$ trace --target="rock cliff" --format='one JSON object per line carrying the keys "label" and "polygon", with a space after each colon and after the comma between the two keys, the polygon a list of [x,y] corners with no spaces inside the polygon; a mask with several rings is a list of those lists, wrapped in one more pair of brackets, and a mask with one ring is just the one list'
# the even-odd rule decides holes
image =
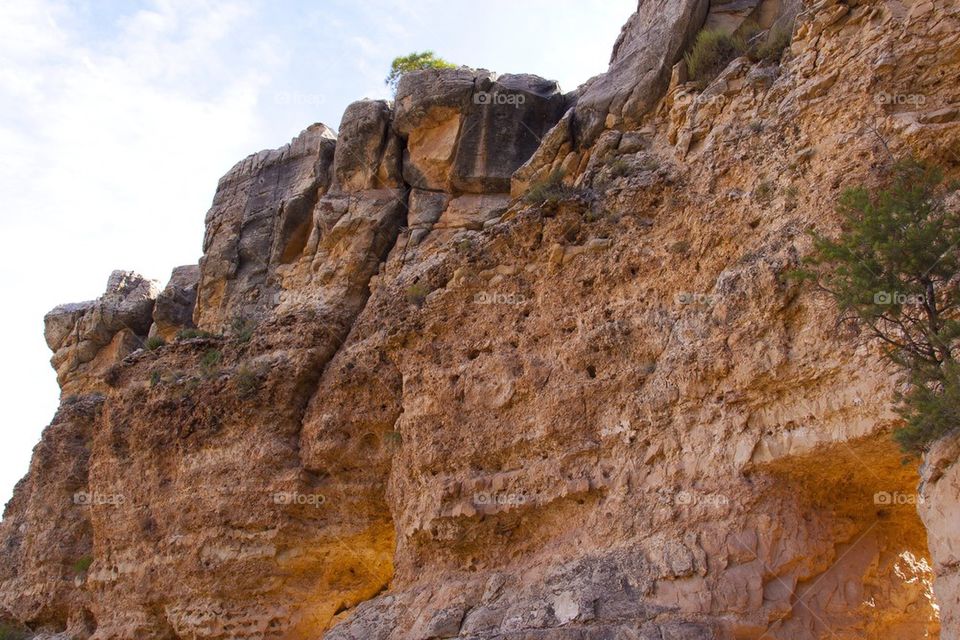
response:
{"label": "rock cliff", "polygon": [[[55,308],[46,318],[46,335],[64,397],[0,523],[0,620],[76,639],[592,639],[597,638],[696,639],[956,638],[960,633],[957,443],[949,436],[918,461],[903,462],[889,435],[897,420],[889,402],[898,380],[872,344],[837,327],[830,302],[785,277],[811,246],[805,230],[835,231],[834,201],[845,186],[882,181],[894,155],[910,153],[960,173],[960,2],[882,0],[837,2],[642,0],[619,36],[608,71],[569,95],[544,78],[465,69],[420,71],[403,76],[394,103],[366,100],[349,105],[337,131],[315,123],[283,148],[251,155],[221,178],[209,213],[199,266],[177,268],[165,289],[133,273],[114,272],[100,300]],[[737,58],[709,83],[688,82],[682,56],[704,24],[733,33],[751,23],[791,34],[780,62]]]}

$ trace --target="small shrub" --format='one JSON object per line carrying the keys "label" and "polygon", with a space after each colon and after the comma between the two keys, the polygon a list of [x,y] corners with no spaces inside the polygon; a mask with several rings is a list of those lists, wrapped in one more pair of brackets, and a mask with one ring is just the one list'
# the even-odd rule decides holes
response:
{"label": "small shrub", "polygon": [[626,177],[630,172],[630,164],[625,160],[623,158],[617,157],[608,164],[609,175],[614,178]]}
{"label": "small shrub", "polygon": [[231,333],[237,340],[243,343],[249,342],[256,327],[256,323],[254,321],[245,319],[242,317],[235,317],[231,324]]}
{"label": "small shrub", "polygon": [[686,254],[690,251],[691,245],[689,241],[685,240],[681,240],[674,243],[668,247],[668,252],[676,254]]}
{"label": "small shrub", "polygon": [[83,556],[75,561],[73,565],[73,569],[77,575],[84,574],[87,572],[93,561],[93,558],[90,556]]}
{"label": "small shrub", "polygon": [[22,629],[6,623],[0,623],[0,640],[27,640],[29,636],[28,632]]}
{"label": "small shrub", "polygon": [[162,380],[162,376],[160,371],[156,370],[152,372],[151,371],[150,384],[151,387],[155,387],[160,384]]}
{"label": "small shrub", "polygon": [[152,337],[149,337],[146,342],[146,348],[152,351],[166,345],[166,341],[161,337],[156,336]]}
{"label": "small shrub", "polygon": [[210,332],[201,330],[194,328],[182,329],[175,338],[179,341],[199,338],[210,339],[220,337],[215,334]]}
{"label": "small shrub", "polygon": [[246,397],[251,395],[259,389],[261,382],[261,378],[259,374],[252,370],[246,367],[242,367],[236,374],[235,381],[238,393],[242,397]]}
{"label": "small shrub", "polygon": [[763,131],[763,125],[762,121],[757,120],[753,120],[747,125],[752,133],[758,134]]}
{"label": "small shrub", "polygon": [[216,349],[208,349],[203,355],[201,359],[201,364],[202,368],[208,371],[215,369],[222,359],[222,353]]}
{"label": "small shrub", "polygon": [[402,434],[398,431],[389,431],[384,435],[384,440],[388,447],[393,448],[399,447],[402,443]]}
{"label": "small shrub", "polygon": [[742,37],[729,35],[718,29],[703,29],[699,33],[691,50],[684,55],[689,77],[703,87],[720,74],[732,60],[743,54],[746,49],[746,45]]}
{"label": "small shrub", "polygon": [[414,304],[419,307],[422,306],[430,292],[430,290],[424,283],[414,283],[407,288],[406,293],[406,298],[409,303]]}
{"label": "small shrub", "polygon": [[775,192],[775,186],[770,180],[763,180],[756,187],[753,194],[755,200],[762,204],[767,204],[773,199]]}
{"label": "small shrub", "polygon": [[659,169],[661,165],[659,160],[654,156],[647,156],[643,158],[640,164],[640,168],[645,171],[655,171]]}
{"label": "small shrub", "polygon": [[792,23],[776,25],[768,31],[764,40],[751,50],[750,55],[751,60],[755,62],[779,62],[783,55],[783,53],[790,44],[792,39]]}
{"label": "small shrub", "polygon": [[532,185],[524,196],[524,201],[530,204],[554,204],[571,198],[576,195],[576,190],[568,186],[563,183],[563,171],[556,170],[543,180]]}

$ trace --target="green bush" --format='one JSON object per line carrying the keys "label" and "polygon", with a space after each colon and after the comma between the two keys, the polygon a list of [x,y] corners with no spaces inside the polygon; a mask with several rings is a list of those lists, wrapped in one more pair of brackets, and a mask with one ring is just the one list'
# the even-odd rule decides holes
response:
{"label": "green bush", "polygon": [[93,561],[93,558],[89,556],[83,556],[75,561],[73,565],[74,572],[79,575],[87,572]]}
{"label": "green bush", "polygon": [[256,323],[254,321],[245,319],[241,317],[235,317],[231,324],[231,333],[237,340],[243,343],[249,342],[256,327]]}
{"label": "green bush", "polygon": [[155,336],[153,337],[149,337],[146,342],[146,348],[149,350],[155,350],[167,344],[163,337]]}
{"label": "green bush", "polygon": [[406,298],[408,302],[417,306],[422,306],[430,292],[430,290],[424,283],[415,283],[406,288]]}
{"label": "green bush", "polygon": [[885,346],[885,355],[903,374],[909,390],[894,397],[904,423],[894,436],[907,453],[919,453],[940,436],[960,424],[960,371],[955,352],[960,341],[960,251],[960,212],[947,206],[942,176],[938,170],[910,160],[897,166],[889,186],[878,190],[859,187],[845,191],[837,204],[843,228],[838,238],[830,239],[814,233],[814,250],[794,277],[815,282],[819,288],[832,296],[840,310],[842,319],[854,323],[870,338]]}
{"label": "green bush", "polygon": [[720,74],[732,60],[745,53],[747,47],[742,37],[727,34],[723,31],[718,29],[703,29],[698,34],[691,50],[684,55],[689,77],[701,85],[704,86]]}
{"label": "green bush", "polygon": [[150,386],[155,387],[161,383],[162,379],[162,375],[160,371],[156,370],[151,372],[150,381]]}
{"label": "green bush", "polygon": [[238,393],[241,397],[246,397],[255,393],[259,388],[261,384],[261,376],[254,371],[246,367],[242,367],[236,374],[235,382]]}
{"label": "green bush", "polygon": [[757,62],[779,62],[783,55],[783,53],[790,44],[792,39],[792,23],[778,24],[769,30],[763,40],[756,46],[752,48],[749,55],[752,61]]}
{"label": "green bush", "polygon": [[403,74],[413,71],[434,68],[441,69],[456,68],[456,65],[436,56],[433,51],[425,51],[421,52],[414,52],[404,56],[399,56],[393,59],[389,72],[385,79],[385,84],[390,87],[394,93]]}
{"label": "green bush", "polygon": [[559,170],[555,170],[549,174],[546,178],[533,184],[528,190],[524,196],[524,201],[530,204],[554,204],[571,198],[576,195],[577,191],[563,183],[563,172]]}
{"label": "green bush", "polygon": [[209,371],[215,369],[222,359],[222,353],[216,349],[208,349],[203,355],[201,359],[201,365],[204,369]]}

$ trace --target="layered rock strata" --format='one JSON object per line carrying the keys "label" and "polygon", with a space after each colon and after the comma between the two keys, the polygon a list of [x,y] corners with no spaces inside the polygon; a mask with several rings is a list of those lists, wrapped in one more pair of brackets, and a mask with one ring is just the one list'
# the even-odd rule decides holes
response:
{"label": "layered rock strata", "polygon": [[[834,203],[844,187],[884,181],[895,156],[909,153],[960,173],[960,54],[960,4],[824,1],[799,10],[786,2],[649,2],[624,27],[608,72],[567,98],[548,80],[462,69],[405,75],[394,104],[364,100],[348,107],[338,133],[314,124],[286,147],[246,158],[222,179],[210,211],[192,318],[200,334],[152,350],[110,347],[122,331],[103,309],[138,309],[133,336],[184,326],[189,274],[163,291],[113,283],[103,300],[52,312],[46,329],[66,397],[0,525],[0,617],[77,638],[583,639],[613,637],[658,639],[953,638],[957,629],[955,443],[945,438],[919,465],[903,462],[889,435],[898,422],[889,402],[899,380],[871,343],[836,327],[830,302],[786,277],[810,248],[806,230],[836,231]],[[738,58],[705,87],[687,81],[679,60],[702,25],[734,30],[747,19],[766,27],[794,20],[791,43],[779,64]]]}

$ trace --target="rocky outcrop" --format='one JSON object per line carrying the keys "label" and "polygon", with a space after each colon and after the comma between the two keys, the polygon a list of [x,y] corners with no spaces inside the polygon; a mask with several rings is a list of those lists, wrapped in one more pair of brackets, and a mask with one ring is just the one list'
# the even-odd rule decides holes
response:
{"label": "rocky outcrop", "polygon": [[297,258],[307,241],[313,208],[320,194],[329,187],[335,143],[334,133],[325,125],[314,125],[303,132],[289,144],[277,150],[265,151],[250,156],[236,165],[220,180],[212,207],[206,216],[206,227],[195,321],[198,326],[213,331],[220,331],[237,319],[248,321],[272,307],[279,288],[275,275],[278,267]]}
{"label": "rocky outcrop", "polygon": [[936,578],[934,589],[940,607],[943,638],[957,637],[960,632],[960,535],[960,467],[956,464],[960,456],[960,437],[956,434],[951,434],[939,442],[927,453],[921,472],[922,481],[919,492],[918,509],[926,529],[930,553],[933,559]]}
{"label": "rocky outcrop", "polygon": [[149,333],[150,337],[157,337],[168,341],[174,339],[181,330],[194,328],[193,318],[200,275],[200,271],[198,265],[186,265],[174,269],[167,284],[157,297],[152,314],[153,322]]}
{"label": "rocky outcrop", "polygon": [[57,306],[44,317],[44,337],[48,346],[54,353],[51,363],[56,371],[59,384],[66,395],[88,392],[102,386],[101,379],[108,369],[133,351],[142,347],[151,325],[153,309],[159,288],[157,283],[132,272],[114,271],[109,278],[105,292],[98,300]]}
{"label": "rocky outcrop", "polygon": [[[87,382],[49,427],[0,527],[0,616],[78,638],[506,639],[611,637],[779,639],[873,638],[911,640],[956,635],[953,447],[945,442],[927,456],[919,518],[916,462],[904,464],[888,433],[898,422],[889,400],[899,381],[872,345],[834,327],[830,303],[786,277],[810,246],[806,229],[835,230],[834,202],[844,187],[883,179],[893,152],[908,151],[958,170],[948,151],[960,140],[959,89],[942,80],[960,73],[960,6],[878,1],[853,4],[824,2],[800,14],[789,50],[780,64],[737,60],[704,88],[671,71],[690,35],[706,21],[780,20],[788,6],[643,2],[619,41],[610,74],[585,86],[574,109],[547,80],[462,69],[409,74],[400,85],[396,104],[364,100],[347,108],[338,138],[316,124],[285,148],[251,156],[222,179],[208,221],[194,317],[210,334],[112,358],[109,376],[76,368]],[[85,304],[50,319],[51,344],[65,349],[92,310]],[[529,192],[534,177],[558,170],[564,182]],[[158,302],[139,330],[174,315]],[[107,497],[74,508],[73,494]],[[912,88],[926,99],[886,101]],[[253,323],[241,334],[229,329],[235,317]],[[531,147],[527,127],[544,140]]]}
{"label": "rocky outcrop", "polygon": [[404,161],[404,179],[415,189],[453,193],[504,193],[509,192],[512,173],[534,153],[543,136],[558,120],[565,109],[566,103],[557,83],[530,75],[496,75],[462,68],[458,70],[427,70],[406,74],[398,86],[395,128],[406,141]]}
{"label": "rocky outcrop", "polygon": [[575,111],[580,144],[591,146],[604,128],[613,128],[619,125],[636,126],[642,116],[652,108],[663,94],[669,81],[673,65],[679,60],[703,24],[711,4],[706,0],[650,0],[639,2],[638,10],[625,25],[614,47],[609,69],[606,73],[591,80],[581,90]]}

